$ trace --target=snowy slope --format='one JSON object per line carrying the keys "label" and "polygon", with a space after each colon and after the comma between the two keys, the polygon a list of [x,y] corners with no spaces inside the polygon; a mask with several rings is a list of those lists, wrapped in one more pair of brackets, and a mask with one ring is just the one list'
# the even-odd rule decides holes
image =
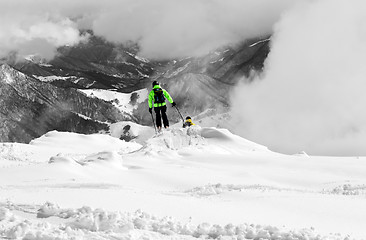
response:
{"label": "snowy slope", "polygon": [[[92,90],[86,89],[88,90],[78,90],[86,94],[91,97],[95,97],[107,101],[111,101],[121,112],[125,112],[131,114],[132,114],[134,108],[136,108],[138,104],[145,100],[147,98],[148,94],[148,93],[147,89],[144,89],[130,93],[122,93],[114,91],[109,90],[95,89],[90,89]],[[136,98],[135,102],[134,103],[131,96],[135,94]]]}
{"label": "snowy slope", "polygon": [[[193,239],[197,237],[223,239],[338,239],[365,239],[366,234],[364,217],[366,213],[365,197],[366,193],[366,158],[340,158],[299,155],[289,156],[272,152],[265,147],[236,136],[224,129],[197,126],[187,129],[173,128],[159,136],[153,137],[153,129],[129,123],[136,134],[145,136],[138,140],[127,142],[105,135],[83,135],[53,131],[33,141],[29,145],[4,143],[0,147],[0,237],[12,239]],[[115,136],[127,124],[121,123],[114,126]]]}

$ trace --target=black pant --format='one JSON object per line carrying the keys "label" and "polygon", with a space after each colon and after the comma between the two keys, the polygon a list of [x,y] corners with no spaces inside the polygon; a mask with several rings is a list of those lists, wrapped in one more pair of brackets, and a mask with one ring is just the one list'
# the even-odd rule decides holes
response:
{"label": "black pant", "polygon": [[164,127],[169,127],[169,122],[166,113],[167,108],[166,106],[162,106],[160,107],[154,107],[154,110],[156,114],[156,124],[158,128],[162,128],[161,117],[163,120]]}

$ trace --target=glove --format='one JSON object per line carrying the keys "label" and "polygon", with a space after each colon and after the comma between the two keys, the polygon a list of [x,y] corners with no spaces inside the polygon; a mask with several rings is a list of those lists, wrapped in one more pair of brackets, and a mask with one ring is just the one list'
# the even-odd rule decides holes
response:
{"label": "glove", "polygon": [[149,111],[151,115],[152,113],[152,108],[149,108]]}
{"label": "glove", "polygon": [[174,101],[172,104],[173,107],[177,105],[176,104]]}

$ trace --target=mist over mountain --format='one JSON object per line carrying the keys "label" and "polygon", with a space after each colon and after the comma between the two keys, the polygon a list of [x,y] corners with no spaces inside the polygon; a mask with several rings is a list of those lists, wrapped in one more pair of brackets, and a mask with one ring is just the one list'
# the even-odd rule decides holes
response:
{"label": "mist over mountain", "polygon": [[0,88],[1,92],[0,111],[1,126],[0,139],[5,142],[28,142],[35,138],[40,136],[51,130],[68,131],[83,133],[93,133],[110,130],[107,123],[125,120],[131,120],[131,116],[125,115],[120,112],[110,103],[94,98],[90,98],[73,88],[59,88],[47,83],[44,83],[34,78],[22,73],[6,64],[0,65]]}
{"label": "mist over mountain", "polygon": [[[130,93],[145,88],[150,89],[152,81],[156,80],[171,93],[184,115],[196,115],[211,109],[219,111],[228,111],[230,91],[243,76],[249,77],[254,72],[262,70],[264,61],[269,51],[269,37],[245,40],[238,44],[225,46],[200,57],[193,57],[163,61],[151,60],[138,56],[139,48],[137,44],[124,45],[110,42],[101,37],[94,35],[92,31],[88,31],[90,37],[88,42],[84,42],[74,46],[63,46],[59,48],[54,59],[47,61],[38,55],[28,55],[22,61],[9,59],[1,68],[2,89],[4,96],[1,101],[2,109],[9,109],[2,114],[3,128],[1,137],[2,141],[28,142],[33,138],[38,137],[50,130],[74,131],[82,133],[90,133],[109,130],[109,124],[123,120],[129,120],[142,124],[151,125],[151,118],[147,110],[148,106],[146,96],[137,103],[132,113],[122,112],[111,102],[88,96],[79,91],[85,89],[101,89],[124,93]],[[180,116],[174,111],[169,112],[172,123],[180,121]]]}

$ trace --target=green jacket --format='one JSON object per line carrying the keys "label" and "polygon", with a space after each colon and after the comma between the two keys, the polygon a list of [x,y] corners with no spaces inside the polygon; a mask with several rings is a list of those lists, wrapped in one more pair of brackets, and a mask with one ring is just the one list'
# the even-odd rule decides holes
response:
{"label": "green jacket", "polygon": [[[154,97],[154,89],[157,89],[162,87],[159,85],[155,85],[153,88],[153,90],[149,93],[148,100],[149,108],[152,108],[153,106],[153,102],[155,98]],[[164,89],[162,89],[165,97],[170,103],[173,103],[173,100],[169,93]],[[154,103],[154,107],[159,107],[164,106],[166,105],[165,101],[164,103]]]}

